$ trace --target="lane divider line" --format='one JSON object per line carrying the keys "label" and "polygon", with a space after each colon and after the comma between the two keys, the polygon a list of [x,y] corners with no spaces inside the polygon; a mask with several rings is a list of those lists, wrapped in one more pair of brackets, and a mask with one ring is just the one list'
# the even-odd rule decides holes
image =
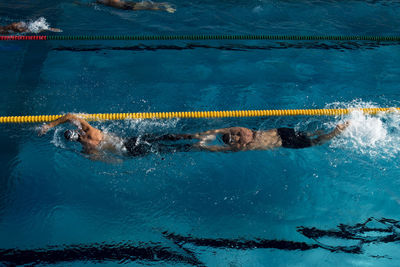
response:
{"label": "lane divider line", "polygon": [[286,41],[305,40],[346,41],[361,41],[394,42],[400,42],[400,36],[337,36],[327,35],[317,36],[295,35],[277,35],[259,34],[237,35],[211,34],[195,34],[193,35],[52,35],[46,36],[36,35],[32,36],[28,35],[18,35],[0,36],[0,40],[6,41],[10,41],[14,40],[23,41],[41,40],[45,41],[56,40],[62,41],[79,40],[136,40],[141,41],[164,40],[275,40]]}
{"label": "lane divider line", "polygon": [[[219,111],[197,111],[175,112],[157,112],[135,113],[109,113],[87,114],[77,114],[82,118],[91,121],[123,120],[128,119],[161,119],[184,118],[218,118],[241,117],[256,117],[279,116],[330,116],[345,115],[355,111],[361,111],[364,113],[373,115],[382,112],[389,112],[396,113],[400,112],[400,108],[349,108],[347,109],[291,109],[269,110],[241,110]],[[0,123],[34,123],[47,122],[55,120],[64,115],[36,115],[32,116],[4,116],[0,117]]]}

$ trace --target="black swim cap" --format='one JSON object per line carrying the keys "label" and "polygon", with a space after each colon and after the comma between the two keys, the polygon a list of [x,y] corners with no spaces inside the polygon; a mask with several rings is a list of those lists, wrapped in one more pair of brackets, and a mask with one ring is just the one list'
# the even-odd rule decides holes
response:
{"label": "black swim cap", "polygon": [[231,134],[229,133],[225,133],[227,134],[223,134],[222,137],[222,141],[226,144],[230,144],[231,142]]}
{"label": "black swim cap", "polygon": [[64,132],[64,136],[66,140],[71,141],[78,141],[79,137],[79,135],[78,131],[74,130],[67,130]]}

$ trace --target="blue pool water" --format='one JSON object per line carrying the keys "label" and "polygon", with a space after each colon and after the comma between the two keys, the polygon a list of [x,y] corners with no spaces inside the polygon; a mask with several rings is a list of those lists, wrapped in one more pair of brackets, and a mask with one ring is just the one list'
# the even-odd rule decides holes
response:
{"label": "blue pool water", "polygon": [[[62,266],[118,265],[197,266],[399,266],[400,197],[398,156],[400,152],[400,118],[398,114],[366,116],[356,112],[345,117],[293,117],[95,122],[94,126],[126,137],[146,133],[186,133],[233,126],[266,129],[285,126],[304,130],[333,129],[336,124],[350,119],[353,123],[342,136],[323,146],[299,150],[282,149],[233,153],[195,152],[151,155],[110,163],[91,161],[80,153],[80,147],[63,141],[62,132],[69,127],[65,124],[41,138],[36,135],[38,124],[0,125],[0,264],[30,264]],[[398,43],[352,42],[203,41],[124,42],[120,41],[68,42],[0,42],[2,94],[0,101],[1,115],[137,112],[209,110],[369,107],[399,107],[400,56]],[[3,0],[0,4],[0,23],[4,24],[19,20],[33,20],[43,16],[53,26],[64,29],[64,34],[182,34],[205,33],[233,34],[400,35],[400,4],[394,1],[170,1],[178,8],[175,14],[149,11],[137,12],[118,11],[106,7],[74,4],[70,1],[17,1],[13,4]]]}

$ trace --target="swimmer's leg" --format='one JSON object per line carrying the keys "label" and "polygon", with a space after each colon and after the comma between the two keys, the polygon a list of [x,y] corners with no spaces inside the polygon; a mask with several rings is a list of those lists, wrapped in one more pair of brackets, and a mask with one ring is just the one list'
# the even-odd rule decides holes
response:
{"label": "swimmer's leg", "polygon": [[347,120],[346,122],[342,124],[338,124],[333,131],[327,134],[320,135],[314,139],[311,140],[311,142],[313,146],[317,145],[321,145],[325,143],[335,137],[341,134],[350,124],[349,120],[348,122]]}
{"label": "swimmer's leg", "polygon": [[187,140],[193,139],[193,135],[189,134],[168,134],[160,137],[160,140],[170,141]]}
{"label": "swimmer's leg", "polygon": [[157,144],[155,147],[158,153],[167,153],[184,152],[188,152],[192,150],[194,148],[193,145],[189,144],[170,144],[172,145],[164,144]]}
{"label": "swimmer's leg", "polygon": [[194,139],[194,136],[190,134],[167,134],[159,136],[152,134],[145,134],[140,137],[141,140],[149,142],[166,141],[172,141],[187,140]]}
{"label": "swimmer's leg", "polygon": [[135,156],[133,157],[141,156],[145,156],[151,153],[151,144],[147,143],[143,143],[139,141],[140,139],[136,137],[131,137],[124,142],[124,145],[127,151],[129,156]]}

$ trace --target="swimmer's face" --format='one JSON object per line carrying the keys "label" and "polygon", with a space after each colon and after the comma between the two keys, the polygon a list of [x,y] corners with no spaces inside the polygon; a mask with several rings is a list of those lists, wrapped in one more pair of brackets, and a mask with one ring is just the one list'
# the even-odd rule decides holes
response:
{"label": "swimmer's face", "polygon": [[79,141],[80,136],[78,131],[76,130],[67,130],[64,132],[64,136],[66,140],[71,141]]}

